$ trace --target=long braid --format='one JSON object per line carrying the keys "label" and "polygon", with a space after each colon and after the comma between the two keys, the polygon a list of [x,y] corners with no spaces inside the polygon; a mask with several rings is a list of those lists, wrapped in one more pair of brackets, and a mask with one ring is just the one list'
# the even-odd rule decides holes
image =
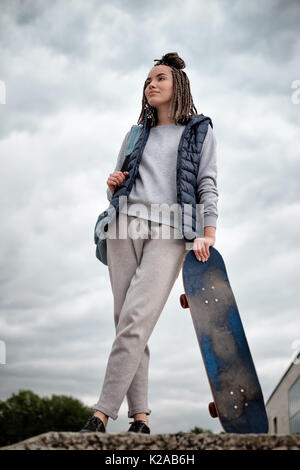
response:
{"label": "long braid", "polygon": [[[185,66],[185,62],[180,58],[176,52],[166,54],[160,59],[156,59],[156,62],[155,66],[160,65],[167,65],[171,68],[173,79],[173,93],[170,105],[170,117],[174,122],[176,124],[182,124],[184,125],[190,120],[191,116],[197,114],[197,110],[194,104],[190,89],[190,84],[187,74],[182,70]],[[145,81],[143,89],[142,108],[137,124],[139,124],[144,120],[145,112],[150,119],[150,127],[155,127],[158,121],[157,111],[155,107],[150,106],[145,95],[145,90],[147,85]]]}

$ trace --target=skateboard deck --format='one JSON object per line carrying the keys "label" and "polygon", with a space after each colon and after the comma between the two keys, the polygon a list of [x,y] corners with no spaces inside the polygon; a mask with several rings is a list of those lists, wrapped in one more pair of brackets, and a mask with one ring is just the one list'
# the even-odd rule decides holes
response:
{"label": "skateboard deck", "polygon": [[189,251],[185,258],[182,270],[183,282],[185,293],[180,296],[180,302],[183,308],[190,308],[192,318],[214,401],[208,405],[210,413],[213,417],[218,417],[225,432],[232,433],[268,433],[268,421],[262,392],[243,327],[237,305],[231,288],[222,256],[214,247],[209,246],[210,255],[207,262],[198,261],[193,250]]}

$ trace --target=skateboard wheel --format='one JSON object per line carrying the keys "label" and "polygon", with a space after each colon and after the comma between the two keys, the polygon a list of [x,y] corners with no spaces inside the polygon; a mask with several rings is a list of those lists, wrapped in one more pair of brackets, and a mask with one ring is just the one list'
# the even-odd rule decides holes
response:
{"label": "skateboard wheel", "polygon": [[209,408],[209,412],[212,417],[215,418],[218,416],[216,407],[214,402],[210,402],[208,406]]}
{"label": "skateboard wheel", "polygon": [[182,308],[187,308],[189,307],[187,299],[185,294],[181,294],[180,297],[180,301]]}

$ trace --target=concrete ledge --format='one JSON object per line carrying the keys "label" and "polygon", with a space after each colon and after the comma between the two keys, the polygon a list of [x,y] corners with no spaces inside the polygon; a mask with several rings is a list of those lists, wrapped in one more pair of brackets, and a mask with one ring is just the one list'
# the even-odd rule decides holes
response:
{"label": "concrete ledge", "polygon": [[77,432],[48,432],[25,440],[18,443],[0,448],[0,450],[300,450],[300,434],[296,435],[243,434],[197,434],[180,432],[176,434],[158,434],[148,435],[140,433],[127,432],[121,433],[104,433],[94,432],[85,434],[81,434]]}

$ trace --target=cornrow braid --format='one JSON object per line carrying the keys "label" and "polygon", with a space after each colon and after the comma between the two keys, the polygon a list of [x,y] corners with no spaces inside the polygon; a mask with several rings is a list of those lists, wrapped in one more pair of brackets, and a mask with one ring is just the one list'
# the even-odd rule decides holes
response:
{"label": "cornrow braid", "polygon": [[[184,125],[190,120],[191,116],[197,114],[197,110],[194,104],[190,89],[190,84],[187,74],[182,70],[185,66],[185,62],[180,58],[176,52],[166,54],[160,59],[155,59],[156,63],[155,66],[162,65],[166,65],[171,68],[173,79],[173,94],[170,106],[170,117],[176,125],[177,123]],[[145,90],[147,85],[146,80],[143,88],[142,109],[137,124],[143,123],[145,112],[150,120],[150,127],[156,126],[158,121],[157,111],[155,107],[150,106],[145,95]]]}

